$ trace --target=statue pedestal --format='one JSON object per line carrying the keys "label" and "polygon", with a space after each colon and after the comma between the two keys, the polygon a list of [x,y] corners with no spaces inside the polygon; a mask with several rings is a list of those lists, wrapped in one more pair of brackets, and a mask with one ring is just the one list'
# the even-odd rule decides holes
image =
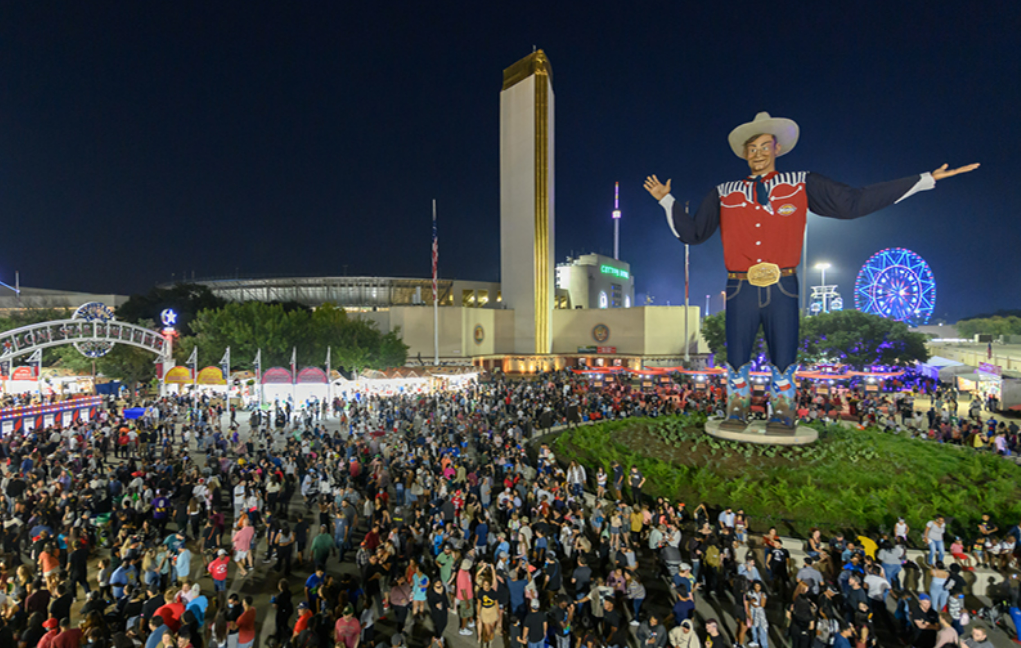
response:
{"label": "statue pedestal", "polygon": [[818,432],[813,428],[806,426],[799,425],[795,427],[791,434],[779,435],[774,433],[766,434],[766,421],[753,421],[743,430],[732,430],[721,427],[722,419],[711,419],[705,423],[705,431],[711,436],[732,441],[769,445],[791,446],[810,444],[818,440]]}

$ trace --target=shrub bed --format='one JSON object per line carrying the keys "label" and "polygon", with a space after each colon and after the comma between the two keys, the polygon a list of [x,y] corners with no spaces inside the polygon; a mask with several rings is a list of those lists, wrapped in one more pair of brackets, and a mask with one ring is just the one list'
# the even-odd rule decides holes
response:
{"label": "shrub bed", "polygon": [[1021,521],[1021,467],[1002,457],[963,448],[899,437],[872,429],[858,430],[839,425],[818,425],[820,440],[811,446],[787,447],[746,444],[713,438],[703,432],[704,417],[680,416],[607,422],[565,431],[552,442],[561,460],[579,459],[592,475],[600,462],[610,475],[610,461],[617,460],[626,469],[636,464],[647,478],[643,493],[685,502],[690,512],[701,501],[712,507],[730,506],[744,508],[756,530],[773,524],[783,532],[805,537],[812,526],[820,526],[827,535],[839,529],[848,533],[891,531],[898,517],[904,517],[918,540],[926,522],[938,514],[946,516],[951,533],[970,539],[976,535],[981,514],[990,513],[1002,532]]}

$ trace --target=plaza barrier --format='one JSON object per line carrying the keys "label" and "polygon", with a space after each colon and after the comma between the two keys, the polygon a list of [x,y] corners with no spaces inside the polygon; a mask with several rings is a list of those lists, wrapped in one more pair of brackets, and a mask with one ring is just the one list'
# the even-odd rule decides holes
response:
{"label": "plaza barrier", "polygon": [[14,432],[24,433],[53,426],[68,427],[78,422],[86,422],[95,419],[103,398],[95,396],[86,396],[61,401],[57,403],[0,408],[0,434],[6,436]]}

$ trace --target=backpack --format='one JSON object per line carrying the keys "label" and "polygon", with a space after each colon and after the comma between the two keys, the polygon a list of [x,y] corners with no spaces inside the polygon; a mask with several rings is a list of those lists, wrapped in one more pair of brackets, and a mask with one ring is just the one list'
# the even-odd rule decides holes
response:
{"label": "backpack", "polygon": [[720,555],[720,551],[716,545],[712,545],[705,551],[705,561],[707,565],[714,568],[718,568],[721,564]]}

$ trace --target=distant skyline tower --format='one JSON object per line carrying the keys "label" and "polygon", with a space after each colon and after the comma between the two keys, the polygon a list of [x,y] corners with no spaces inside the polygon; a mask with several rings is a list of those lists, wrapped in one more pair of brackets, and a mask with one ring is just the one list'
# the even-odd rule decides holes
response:
{"label": "distant skyline tower", "polygon": [[504,70],[500,104],[500,143],[501,291],[502,304],[514,311],[514,353],[549,354],[552,349],[552,312],[554,300],[554,100],[550,63],[543,50],[537,50]]}
{"label": "distant skyline tower", "polygon": [[612,213],[612,217],[614,221],[614,260],[620,260],[619,251],[619,227],[621,215],[621,212],[619,208],[619,182],[615,182],[614,201],[614,210]]}

